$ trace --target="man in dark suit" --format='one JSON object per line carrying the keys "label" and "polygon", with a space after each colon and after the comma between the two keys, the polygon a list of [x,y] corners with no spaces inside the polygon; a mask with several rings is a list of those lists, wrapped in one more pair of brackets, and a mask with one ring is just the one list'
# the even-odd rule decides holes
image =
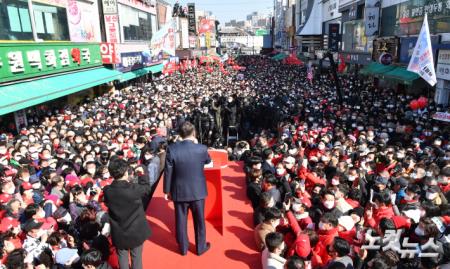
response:
{"label": "man in dark suit", "polygon": [[104,189],[104,196],[106,207],[107,205],[110,219],[112,241],[117,250],[120,269],[130,269],[128,256],[131,254],[131,269],[143,269],[142,258],[143,242],[152,234],[146,218],[141,199],[150,192],[150,188],[148,176],[141,166],[136,172],[139,176],[138,183],[130,183],[129,166],[125,160],[119,159],[115,159],[110,162],[108,169],[111,175],[114,179],[113,183]]}
{"label": "man in dark suit", "polygon": [[181,254],[186,256],[189,246],[189,242],[187,232],[187,218],[189,208],[193,214],[195,230],[195,238],[197,255],[201,255],[210,249],[210,243],[206,243],[206,232],[204,210],[207,193],[206,180],[204,174],[204,165],[210,163],[211,160],[206,146],[197,144],[195,136],[195,126],[189,122],[184,122],[180,128],[180,135],[183,140],[169,146],[166,155],[165,173],[164,182],[164,191],[166,200],[170,199],[174,201],[176,222],[176,235]]}

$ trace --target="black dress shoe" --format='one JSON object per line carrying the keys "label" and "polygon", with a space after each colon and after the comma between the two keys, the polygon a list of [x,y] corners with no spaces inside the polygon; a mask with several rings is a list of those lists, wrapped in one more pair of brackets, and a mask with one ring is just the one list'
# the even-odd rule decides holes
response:
{"label": "black dress shoe", "polygon": [[208,241],[206,244],[206,245],[205,249],[201,252],[200,252],[196,255],[200,256],[204,254],[205,253],[210,249],[211,245]]}
{"label": "black dress shoe", "polygon": [[180,255],[185,256],[187,255],[187,252],[180,252]]}

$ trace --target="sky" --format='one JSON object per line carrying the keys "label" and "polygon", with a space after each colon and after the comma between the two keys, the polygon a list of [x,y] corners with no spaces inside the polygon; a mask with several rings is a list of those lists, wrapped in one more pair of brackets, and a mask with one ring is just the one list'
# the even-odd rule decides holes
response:
{"label": "sky", "polygon": [[[255,11],[261,12],[263,14],[268,14],[271,10],[273,13],[273,0],[190,0],[180,0],[179,3],[184,6],[188,3],[194,2],[196,6],[196,9],[210,11],[218,18],[222,26],[224,26],[224,24],[232,19],[241,20],[245,20],[247,15],[248,15]],[[173,0],[171,2],[173,4],[177,1]]]}

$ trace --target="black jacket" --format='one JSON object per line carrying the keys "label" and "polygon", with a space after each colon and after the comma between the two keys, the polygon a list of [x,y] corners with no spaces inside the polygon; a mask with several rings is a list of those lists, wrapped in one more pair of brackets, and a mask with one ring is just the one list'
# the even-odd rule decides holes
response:
{"label": "black jacket", "polygon": [[151,190],[147,176],[140,176],[137,183],[133,183],[126,181],[119,181],[115,180],[111,185],[105,187],[104,194],[105,203],[109,210],[108,211],[110,220],[112,240],[115,247],[119,249],[130,249],[140,246],[151,235],[151,231],[147,221],[141,199]]}

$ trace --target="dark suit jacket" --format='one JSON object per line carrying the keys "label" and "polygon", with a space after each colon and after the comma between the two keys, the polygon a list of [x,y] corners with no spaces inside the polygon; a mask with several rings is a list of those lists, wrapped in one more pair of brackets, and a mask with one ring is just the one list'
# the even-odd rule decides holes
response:
{"label": "dark suit jacket", "polygon": [[173,201],[178,202],[197,201],[205,198],[207,194],[206,180],[204,174],[204,165],[209,163],[211,161],[206,145],[196,144],[189,140],[185,140],[171,145],[167,148],[164,181],[164,193],[171,194]]}
{"label": "dark suit jacket", "polygon": [[264,161],[261,166],[261,169],[263,174],[267,171],[271,172],[274,175],[276,175],[276,169],[275,167],[270,165],[267,161]]}
{"label": "dark suit jacket", "polygon": [[140,176],[138,184],[125,181],[119,181],[115,180],[111,185],[105,187],[104,194],[105,203],[108,209],[110,220],[112,240],[115,247],[119,249],[131,249],[139,246],[152,234],[148,224],[141,199],[150,191],[150,187],[147,176]]}

